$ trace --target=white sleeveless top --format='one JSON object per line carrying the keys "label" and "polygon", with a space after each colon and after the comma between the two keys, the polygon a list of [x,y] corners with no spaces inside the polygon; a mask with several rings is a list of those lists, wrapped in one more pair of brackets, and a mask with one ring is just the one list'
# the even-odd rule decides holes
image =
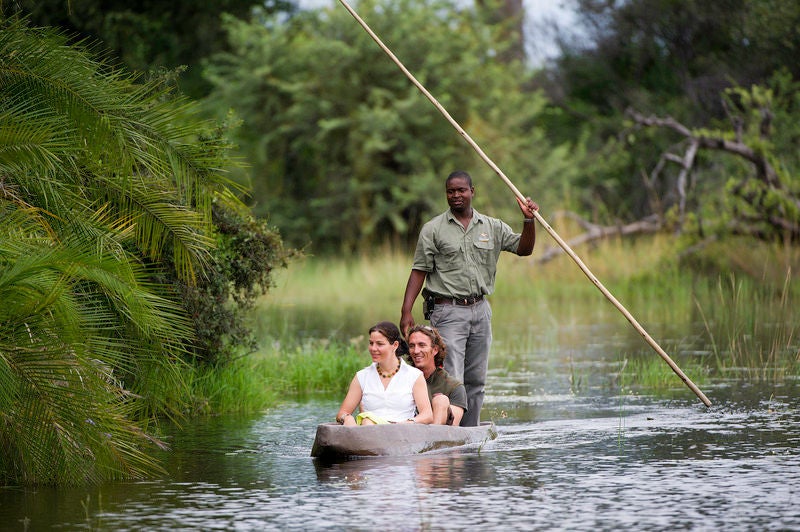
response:
{"label": "white sleeveless top", "polygon": [[416,407],[413,396],[413,385],[422,373],[419,369],[412,367],[401,360],[399,370],[390,380],[385,390],[377,371],[375,363],[357,372],[356,376],[361,387],[362,393],[362,404],[365,412],[370,412],[392,422],[400,422],[414,417],[416,413]]}

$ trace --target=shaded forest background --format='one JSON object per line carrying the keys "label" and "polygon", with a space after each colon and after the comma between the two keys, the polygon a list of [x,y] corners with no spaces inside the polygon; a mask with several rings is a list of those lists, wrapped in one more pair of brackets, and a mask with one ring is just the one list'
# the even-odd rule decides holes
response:
{"label": "shaded forest background", "polygon": [[[524,40],[535,41],[543,30],[526,24],[521,0],[461,2],[359,1],[360,15],[526,195],[532,195],[546,212],[566,208],[597,224],[619,225],[656,217],[654,227],[703,236],[735,232],[766,239],[798,238],[797,132],[792,115],[796,112],[800,8],[791,2],[730,0],[709,4],[687,1],[647,0],[630,2],[576,1],[567,3],[575,12],[577,25],[552,32],[561,54],[540,67],[525,61]],[[123,2],[70,2],[71,15],[59,0],[50,0],[25,9],[36,24],[54,25],[99,41],[133,71],[188,67],[178,78],[180,89],[203,102],[208,113],[237,126],[230,136],[249,166],[235,177],[253,189],[246,200],[259,216],[268,217],[289,244],[322,253],[367,250],[384,241],[409,246],[425,218],[443,206],[435,191],[449,171],[459,168],[471,170],[478,183],[478,207],[501,216],[515,215],[513,197],[339,5],[304,11],[291,2],[225,1],[203,8],[187,2],[144,2],[137,9]]]}
{"label": "shaded forest background", "polygon": [[[519,214],[512,195],[338,3],[304,10],[291,1],[175,1],[19,0],[1,3],[0,40],[0,290],[4,295],[0,372],[3,452],[0,473],[11,482],[72,482],[144,475],[155,466],[142,449],[158,443],[149,430],[158,418],[196,411],[186,381],[196,368],[220,366],[253,348],[254,338],[242,319],[257,297],[270,288],[272,273],[298,252],[340,256],[387,247],[410,250],[422,223],[444,208],[442,179],[453,169],[468,169],[475,179],[477,209],[513,221]],[[540,203],[544,217],[565,210],[585,228],[589,239],[619,232],[668,232],[678,238],[693,264],[721,263],[702,255],[704,243],[733,238],[795,246],[800,238],[799,93],[800,4],[787,0],[654,0],[566,2],[576,15],[574,27],[549,27],[560,53],[539,66],[525,58],[526,45],[544,35],[526,22],[523,1],[363,0],[353,5],[379,36],[524,193]]]}

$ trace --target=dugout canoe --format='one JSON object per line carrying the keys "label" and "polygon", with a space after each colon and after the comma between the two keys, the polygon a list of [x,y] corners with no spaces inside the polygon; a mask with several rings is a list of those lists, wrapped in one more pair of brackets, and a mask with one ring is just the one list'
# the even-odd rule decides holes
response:
{"label": "dugout canoe", "polygon": [[346,458],[355,457],[412,455],[436,450],[473,444],[480,444],[496,438],[497,432],[493,423],[485,421],[478,426],[467,427],[440,425],[431,425],[404,423],[381,425],[347,427],[334,422],[319,424],[311,452],[311,457],[322,458]]}

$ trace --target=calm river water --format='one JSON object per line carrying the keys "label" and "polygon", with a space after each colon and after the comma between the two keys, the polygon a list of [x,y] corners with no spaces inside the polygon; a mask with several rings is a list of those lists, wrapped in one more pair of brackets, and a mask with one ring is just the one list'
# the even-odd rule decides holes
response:
{"label": "calm river water", "polygon": [[174,450],[166,456],[167,475],[161,479],[73,489],[34,489],[4,488],[0,493],[0,522],[3,530],[457,530],[461,529],[668,530],[800,530],[800,402],[795,385],[762,388],[733,383],[703,389],[715,405],[708,410],[687,390],[676,390],[671,399],[613,393],[603,387],[583,389],[579,394],[552,385],[553,379],[531,371],[493,373],[484,418],[494,417],[499,430],[499,438],[482,446],[403,458],[373,458],[323,465],[308,457],[317,424],[334,416],[340,397],[289,403],[279,409],[250,417],[221,417],[193,422],[169,438]]}

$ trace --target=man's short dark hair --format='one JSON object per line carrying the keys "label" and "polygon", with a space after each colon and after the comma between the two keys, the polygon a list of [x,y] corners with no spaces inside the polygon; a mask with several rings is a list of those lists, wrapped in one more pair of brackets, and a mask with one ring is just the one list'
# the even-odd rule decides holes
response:
{"label": "man's short dark hair", "polygon": [[451,180],[458,178],[463,178],[468,182],[469,187],[473,187],[472,179],[470,175],[466,171],[458,170],[449,174],[445,182],[446,187]]}

